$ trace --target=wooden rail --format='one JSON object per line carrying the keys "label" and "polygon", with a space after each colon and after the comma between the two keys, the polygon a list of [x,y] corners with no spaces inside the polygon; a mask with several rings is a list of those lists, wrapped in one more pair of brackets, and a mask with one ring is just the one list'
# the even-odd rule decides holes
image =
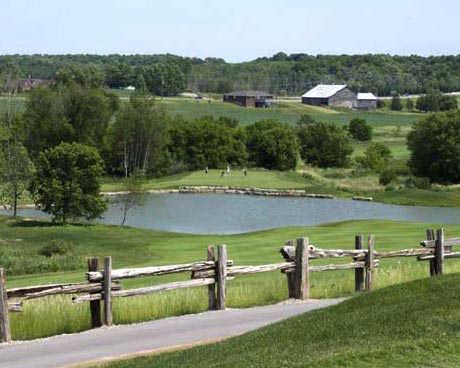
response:
{"label": "wooden rail", "polygon": [[[103,269],[100,269],[98,258],[88,259],[87,283],[66,283],[30,286],[21,288],[6,289],[5,271],[0,268],[0,342],[11,342],[9,319],[9,312],[21,312],[23,303],[28,300],[56,295],[71,295],[74,303],[88,302],[91,315],[91,324],[93,328],[103,325],[109,326],[113,324],[112,299],[152,294],[186,288],[207,287],[208,301],[208,310],[225,309],[227,282],[242,275],[278,271],[285,273],[287,280],[289,297],[304,300],[310,297],[310,273],[341,270],[352,270],[355,278],[355,291],[359,292],[372,290],[376,274],[375,270],[379,267],[383,259],[398,257],[415,257],[420,261],[429,261],[431,276],[443,274],[445,259],[460,258],[460,252],[452,251],[452,247],[460,244],[460,238],[446,239],[443,228],[436,231],[429,229],[426,233],[427,239],[420,242],[423,247],[403,249],[394,251],[376,251],[374,235],[370,235],[367,240],[367,246],[364,248],[364,237],[360,235],[355,236],[354,249],[323,249],[309,243],[309,238],[300,238],[288,241],[280,250],[284,262],[259,265],[236,265],[228,258],[226,245],[208,246],[206,250],[206,260],[197,262],[182,264],[134,268],[112,269],[112,257],[104,257]],[[179,273],[189,271],[192,279],[126,290],[122,289],[119,280],[140,277],[148,277]],[[314,264],[316,260],[332,259],[348,257],[352,260],[348,263]]]}

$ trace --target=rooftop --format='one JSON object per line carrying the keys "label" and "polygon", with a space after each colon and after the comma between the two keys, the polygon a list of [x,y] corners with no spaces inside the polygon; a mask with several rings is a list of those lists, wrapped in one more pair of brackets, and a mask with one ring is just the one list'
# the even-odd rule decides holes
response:
{"label": "rooftop", "polygon": [[357,95],[357,99],[360,100],[377,100],[377,97],[372,93],[358,93]]}
{"label": "rooftop", "polygon": [[224,95],[231,96],[237,96],[254,97],[258,98],[259,97],[272,97],[273,95],[267,92],[261,91],[236,91],[228,93],[227,93]]}
{"label": "rooftop", "polygon": [[328,98],[334,95],[338,92],[347,87],[347,85],[333,85],[319,84],[304,94],[302,97],[311,98]]}

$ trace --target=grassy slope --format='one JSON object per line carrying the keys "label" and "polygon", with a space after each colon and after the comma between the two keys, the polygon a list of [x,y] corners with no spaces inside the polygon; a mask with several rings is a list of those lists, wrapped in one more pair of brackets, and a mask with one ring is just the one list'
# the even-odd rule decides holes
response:
{"label": "grassy slope", "polygon": [[[352,248],[355,234],[373,232],[376,236],[376,249],[386,250],[416,247],[425,234],[425,229],[436,225],[379,221],[353,221],[315,227],[302,227],[284,228],[239,235],[187,235],[112,226],[53,226],[34,223],[7,223],[5,219],[0,220],[1,245],[9,245],[33,258],[39,248],[56,238],[74,242],[76,253],[83,256],[113,255],[114,267],[169,264],[203,260],[207,244],[227,244],[230,258],[237,264],[261,264],[281,261],[278,249],[286,240],[307,235],[312,243],[325,248]],[[89,328],[88,304],[72,304],[70,295],[25,302],[24,312],[12,314],[12,330],[14,339],[26,339],[84,330]],[[114,299],[114,321],[118,324],[149,320],[174,315],[199,312],[206,309],[206,292],[204,287],[163,293],[142,297]],[[287,298],[286,279],[279,271],[236,278],[229,284],[228,303],[229,307],[243,307],[277,302]],[[426,263],[409,259],[387,260],[377,272],[375,280],[377,288],[426,276],[428,271]],[[348,295],[353,292],[353,271],[339,271],[312,275],[312,297],[334,297]],[[84,270],[76,271],[8,277],[8,288],[50,282],[80,281],[84,279]],[[136,287],[189,278],[188,273],[168,276],[127,280],[123,287]],[[460,262],[450,261],[446,264],[447,272],[460,272]],[[447,227],[448,237],[460,236],[460,225]]]}
{"label": "grassy slope", "polygon": [[[186,185],[208,185],[289,189],[304,189],[313,193],[325,193],[344,198],[350,198],[354,195],[372,196],[380,202],[395,204],[403,204],[433,206],[460,206],[460,189],[455,189],[439,191],[429,190],[407,189],[395,191],[384,191],[383,187],[379,185],[377,175],[351,177],[349,173],[352,170],[330,169],[326,170],[307,168],[301,170],[308,173],[310,177],[304,177],[299,173],[262,170],[249,170],[246,178],[240,170],[234,170],[232,176],[220,177],[220,170],[210,170],[206,176],[202,170],[147,181],[144,185],[144,189],[156,189],[175,188]],[[102,186],[102,191],[119,191],[124,189],[119,180],[106,179]]]}
{"label": "grassy slope", "polygon": [[433,279],[425,279],[380,290],[353,298],[337,306],[309,313],[218,344],[198,347],[188,350],[151,357],[140,358],[104,365],[113,368],[185,367],[366,367],[457,367],[460,363],[459,348],[460,301],[457,296],[460,292],[460,274],[456,274]]}

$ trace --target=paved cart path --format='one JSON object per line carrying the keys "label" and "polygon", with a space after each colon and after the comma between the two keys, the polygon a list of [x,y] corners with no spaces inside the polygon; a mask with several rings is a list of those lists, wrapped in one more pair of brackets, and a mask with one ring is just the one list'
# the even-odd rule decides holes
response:
{"label": "paved cart path", "polygon": [[234,336],[313,310],[340,303],[344,299],[322,299],[303,302],[295,301],[290,301],[278,304],[244,309],[230,309],[223,311],[214,311],[169,318],[138,324],[116,326],[109,328],[101,328],[75,334],[63,335],[26,342],[17,342],[10,344],[0,344],[0,368],[30,368],[66,367],[93,361],[98,361],[117,358],[133,354],[164,351],[217,341]]}

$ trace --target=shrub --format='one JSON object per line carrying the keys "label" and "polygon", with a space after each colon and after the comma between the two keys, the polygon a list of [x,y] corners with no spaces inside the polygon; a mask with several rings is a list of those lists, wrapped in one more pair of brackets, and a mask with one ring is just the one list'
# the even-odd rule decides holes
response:
{"label": "shrub", "polygon": [[386,105],[385,101],[381,99],[377,99],[377,108],[380,109],[385,107]]}
{"label": "shrub", "polygon": [[348,130],[351,136],[355,139],[361,141],[368,141],[372,139],[372,127],[368,124],[367,124],[366,120],[359,118],[355,118],[350,121],[348,128]]}
{"label": "shrub", "polygon": [[417,122],[407,137],[408,147],[411,152],[411,156],[409,161],[409,165],[415,176],[425,177],[429,178],[431,182],[440,183],[456,183],[460,182],[460,111],[456,110],[443,113],[433,114]]}
{"label": "shrub", "polygon": [[349,162],[349,158],[353,150],[350,140],[345,131],[337,125],[320,122],[298,128],[298,135],[300,146],[300,151],[302,159],[307,163],[321,167],[345,167]]}
{"label": "shrub", "polygon": [[375,171],[380,172],[386,168],[392,156],[390,149],[385,144],[381,143],[371,143],[365,151],[363,156],[361,156],[356,159],[357,163],[361,166]]}
{"label": "shrub", "polygon": [[65,255],[71,253],[73,253],[74,247],[73,243],[64,241],[56,240],[52,240],[50,244],[44,246],[39,250],[39,254],[47,257],[51,257],[55,255]]}
{"label": "shrub", "polygon": [[412,99],[408,98],[406,101],[406,108],[408,111],[412,111],[414,108],[414,103]]}
{"label": "shrub", "polygon": [[426,189],[430,189],[431,187],[431,183],[429,179],[430,178],[422,177],[411,176],[405,180],[405,186],[408,188]]}
{"label": "shrub", "polygon": [[394,170],[387,168],[382,171],[379,176],[379,183],[382,185],[386,186],[396,180],[397,176]]}
{"label": "shrub", "polygon": [[395,97],[394,95],[391,101],[390,109],[396,111],[401,111],[402,109],[402,105],[400,97],[397,94]]}
{"label": "shrub", "polygon": [[416,102],[416,108],[421,111],[429,112],[446,111],[456,109],[458,106],[457,100],[455,96],[442,95],[441,93],[437,92],[432,92],[418,98]]}

